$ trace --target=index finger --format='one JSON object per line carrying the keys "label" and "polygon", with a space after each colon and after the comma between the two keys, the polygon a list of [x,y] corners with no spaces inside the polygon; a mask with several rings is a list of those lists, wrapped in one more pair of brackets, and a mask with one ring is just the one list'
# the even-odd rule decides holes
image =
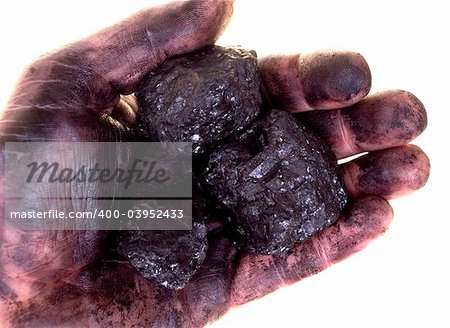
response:
{"label": "index finger", "polygon": [[260,60],[259,65],[262,79],[270,97],[272,104],[275,108],[293,112],[300,112],[318,109],[331,109],[342,108],[356,103],[369,93],[371,85],[371,75],[370,70],[363,56],[358,53],[347,51],[321,51],[308,54],[276,55],[267,57]]}

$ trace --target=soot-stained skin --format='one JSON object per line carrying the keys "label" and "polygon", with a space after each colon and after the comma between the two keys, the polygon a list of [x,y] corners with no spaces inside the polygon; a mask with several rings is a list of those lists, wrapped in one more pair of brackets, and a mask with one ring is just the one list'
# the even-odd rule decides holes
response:
{"label": "soot-stained skin", "polygon": [[241,131],[253,121],[259,114],[262,102],[260,77],[257,68],[256,52],[233,47],[227,48],[216,46],[212,46],[188,55],[175,58],[169,60],[155,70],[149,73],[139,87],[136,94],[139,104],[138,121],[140,126],[144,126],[151,139],[162,141],[176,141],[193,142],[193,154],[202,154],[218,141],[237,131]]}
{"label": "soot-stained skin", "polygon": [[330,225],[337,219],[346,202],[346,194],[342,182],[338,176],[336,159],[319,138],[305,127],[300,125],[289,113],[273,110],[263,119],[253,124],[249,130],[241,136],[211,152],[205,175],[205,181],[216,198],[236,215],[231,221],[245,250],[252,252],[266,254],[274,254],[291,249],[295,242],[307,239],[317,232]]}
{"label": "soot-stained skin", "polygon": [[[388,204],[383,198],[370,196],[349,202],[349,207],[335,224],[294,247],[290,252],[264,256],[242,252],[237,257],[234,243],[218,232],[221,223],[207,226],[215,226],[216,235],[208,237],[208,248],[205,260],[183,289],[172,290],[164,288],[145,278],[126,261],[120,261],[111,250],[104,231],[18,231],[0,224],[0,325],[6,327],[202,327],[232,307],[260,297],[277,288],[311,275],[356,252],[387,229],[393,215]],[[171,57],[191,52],[215,42],[229,20],[232,10],[232,1],[194,0],[175,3],[142,12],[127,20],[56,53],[43,57],[26,70],[0,119],[1,141],[127,141],[121,130],[99,118],[117,106],[121,94],[129,94],[135,91],[143,76]],[[366,170],[381,167],[388,159],[395,159],[408,166],[396,165],[397,171],[407,173],[413,163],[421,162],[417,149],[415,159],[407,155],[409,149],[399,149],[387,156],[379,153],[365,163],[347,167],[348,174],[361,173],[355,176],[363,183],[351,180],[358,194],[377,194],[376,189],[369,189],[373,175],[365,175]],[[390,147],[388,133],[381,139],[363,135],[377,129],[354,129],[354,136],[365,142],[357,150],[366,151]],[[302,87],[298,78],[302,70],[280,70],[278,65],[270,65],[265,77],[277,71],[281,77],[286,73],[295,80],[283,85],[290,95],[296,93],[301,104],[307,103],[296,86]],[[370,123],[382,130],[391,131],[388,120],[375,121],[369,114],[373,110],[365,100],[356,114],[343,117]],[[393,185],[389,193],[404,189],[404,184],[391,174],[381,183]],[[348,99],[348,93],[313,104],[348,106],[339,100]],[[82,210],[97,207],[95,200],[90,203],[73,202]],[[352,124],[337,128],[327,141],[339,139],[339,134]],[[393,117],[390,104],[379,117]],[[0,173],[0,199],[3,199],[2,177]],[[331,119],[327,116],[316,122],[323,124]],[[132,122],[121,122],[123,126],[131,128]],[[394,94],[400,105],[405,100]],[[121,118],[113,109],[112,118]],[[0,217],[4,206],[3,200],[0,204]],[[409,116],[402,116],[409,126]],[[72,197],[68,187],[65,197]],[[115,255],[111,259],[107,255],[110,251]],[[380,94],[373,97],[381,101]],[[32,189],[30,193],[43,192]]]}
{"label": "soot-stained skin", "polygon": [[292,112],[301,112],[316,109],[332,109],[341,108],[355,103],[368,94],[371,86],[371,74],[366,61],[359,53],[344,51],[329,51],[307,54],[273,55],[263,58],[259,62],[259,67],[262,79],[273,105],[277,108]]}
{"label": "soot-stained skin", "polygon": [[424,131],[427,125],[427,114],[424,106],[417,97],[409,92],[401,90],[389,90],[370,95],[354,105],[339,110],[321,111],[312,111],[298,114],[298,119],[318,133],[331,148],[338,158],[342,158],[364,152],[400,146],[407,144],[413,140]]}

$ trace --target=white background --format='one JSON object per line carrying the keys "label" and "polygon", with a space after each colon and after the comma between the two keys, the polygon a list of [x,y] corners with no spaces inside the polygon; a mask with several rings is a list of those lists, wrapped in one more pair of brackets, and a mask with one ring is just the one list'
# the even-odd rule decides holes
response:
{"label": "white background", "polygon": [[[363,54],[371,67],[373,78],[373,92],[394,88],[409,90],[420,98],[428,110],[429,124],[427,131],[414,142],[427,152],[433,165],[428,185],[420,191],[392,202],[396,218],[387,233],[358,254],[313,277],[234,310],[210,327],[449,327],[449,276],[449,219],[449,129],[449,91],[449,7],[447,3],[419,2],[367,2],[237,1],[233,20],[219,43],[223,45],[238,44],[257,50],[260,55],[272,52],[302,52],[329,48],[354,50]],[[3,107],[23,67],[41,54],[96,31],[111,24],[133,12],[151,5],[155,1],[70,1],[2,2],[0,6],[0,106]]]}

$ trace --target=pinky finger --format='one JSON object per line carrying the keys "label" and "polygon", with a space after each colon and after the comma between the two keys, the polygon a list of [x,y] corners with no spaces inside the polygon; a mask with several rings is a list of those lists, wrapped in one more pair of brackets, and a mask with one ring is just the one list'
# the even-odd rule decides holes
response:
{"label": "pinky finger", "polygon": [[233,281],[231,298],[233,307],[261,297],[281,287],[292,284],[307,277],[317,273],[361,250],[373,240],[383,234],[388,228],[393,216],[392,210],[387,200],[374,196],[367,196],[354,201],[341,216],[337,222],[305,242],[297,244],[290,253],[273,256],[267,255],[246,254],[241,257]]}

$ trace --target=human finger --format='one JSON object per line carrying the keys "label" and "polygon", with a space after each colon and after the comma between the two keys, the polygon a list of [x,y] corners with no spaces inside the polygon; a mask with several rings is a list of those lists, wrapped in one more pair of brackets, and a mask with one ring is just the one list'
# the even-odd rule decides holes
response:
{"label": "human finger", "polygon": [[408,143],[413,140],[424,131],[427,125],[427,117],[425,108],[418,98],[406,91],[398,90],[391,90],[370,95],[359,102],[346,108],[333,111],[317,111],[299,114],[298,119],[309,126],[325,140],[331,147],[338,159],[364,152],[400,146]]}
{"label": "human finger", "polygon": [[[0,147],[3,152],[4,141],[116,141],[120,139],[113,123],[101,120],[101,114],[113,108],[111,118],[118,117],[113,113],[121,99],[120,93],[130,93],[143,75],[169,57],[194,50],[214,42],[227,23],[232,12],[232,1],[192,0],[192,1],[172,3],[161,7],[148,9],[114,26],[38,60],[27,68],[1,117],[0,126]],[[0,219],[0,297],[6,297],[14,304],[27,300],[58,281],[81,270],[99,256],[105,233],[101,231],[24,231],[5,226]],[[99,207],[97,200],[89,198],[86,202],[79,202],[80,210]],[[133,107],[127,101],[125,121],[131,123]],[[39,194],[46,191],[34,190],[30,194]],[[2,194],[1,213],[5,214]],[[64,195],[71,199],[69,187]],[[3,188],[3,181],[0,181],[0,195]]]}
{"label": "human finger", "polygon": [[261,297],[279,288],[296,282],[319,272],[361,250],[370,242],[384,233],[389,226],[393,216],[391,207],[387,201],[375,196],[368,196],[354,201],[341,216],[336,223],[304,242],[296,244],[291,252],[275,255],[244,254],[239,260],[233,281],[231,293],[232,306],[236,306]]}
{"label": "human finger", "polygon": [[340,172],[344,180],[349,195],[353,197],[360,197],[364,195],[376,195],[388,199],[392,199],[419,189],[425,185],[428,179],[430,172],[430,163],[428,158],[424,152],[418,147],[414,145],[406,145],[398,147],[372,152],[346,163],[341,165]]}
{"label": "human finger", "polygon": [[119,94],[131,94],[143,76],[163,62],[169,57],[190,52],[214,42],[222,32],[230,19],[233,9],[233,0],[191,0],[171,3],[158,7],[145,10],[107,29],[40,59],[28,67],[20,80],[4,114],[4,119],[10,121],[17,120],[18,113],[30,108],[34,110],[40,109],[41,116],[55,116],[55,111],[85,115],[86,109],[99,113],[109,108],[113,108],[119,101]]}
{"label": "human finger", "polygon": [[322,51],[308,54],[280,55],[269,56],[261,59],[259,65],[262,79],[274,107],[291,112],[301,112],[316,109],[333,109],[345,107],[355,103],[362,99],[369,92],[371,85],[371,75],[369,67],[361,54],[347,51]]}
{"label": "human finger", "polygon": [[121,95],[118,103],[111,109],[104,112],[103,118],[110,121],[110,123],[116,126],[121,129],[124,129],[124,124],[129,127],[132,127],[136,121],[136,115],[138,107],[137,101],[134,95]]}

